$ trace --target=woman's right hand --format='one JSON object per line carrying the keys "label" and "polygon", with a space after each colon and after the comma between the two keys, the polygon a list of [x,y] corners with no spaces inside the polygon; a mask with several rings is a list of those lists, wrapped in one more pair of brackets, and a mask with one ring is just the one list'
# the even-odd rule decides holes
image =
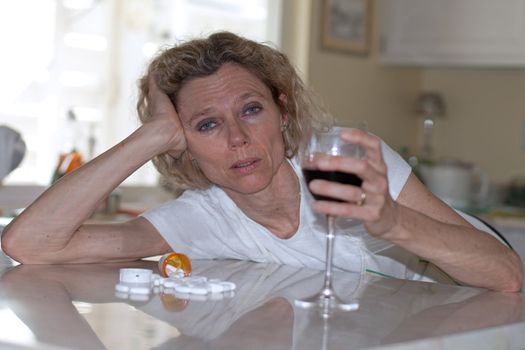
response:
{"label": "woman's right hand", "polygon": [[175,159],[179,158],[186,148],[186,142],[182,126],[179,117],[171,100],[157,85],[152,75],[149,77],[148,84],[148,94],[147,98],[149,111],[151,118],[148,123],[154,123],[159,126],[160,134],[165,137],[165,142],[163,149],[160,153],[166,152]]}

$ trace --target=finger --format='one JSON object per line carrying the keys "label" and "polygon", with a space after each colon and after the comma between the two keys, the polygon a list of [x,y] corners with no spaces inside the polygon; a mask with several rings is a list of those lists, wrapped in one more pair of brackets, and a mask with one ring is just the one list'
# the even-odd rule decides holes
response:
{"label": "finger", "polygon": [[360,159],[355,157],[347,156],[335,156],[331,155],[319,154],[312,162],[313,166],[321,170],[328,171],[341,171],[347,173],[355,173],[360,174],[364,172],[368,162],[364,159]]}
{"label": "finger", "polygon": [[166,93],[159,88],[157,84],[153,75],[150,75],[148,82],[148,89],[149,87],[148,96],[148,106],[150,110],[151,115],[171,115],[176,114],[174,106],[172,102]]}
{"label": "finger", "polygon": [[316,201],[311,205],[314,211],[320,214],[328,215],[336,217],[341,217],[355,219],[365,222],[369,216],[370,207],[367,205],[363,205],[361,206],[356,203],[346,203],[330,201]]}
{"label": "finger", "polygon": [[353,202],[355,203],[361,200],[363,191],[361,188],[356,186],[343,184],[335,182],[323,180],[313,180],[309,185],[310,190],[315,194],[320,196],[327,197],[343,201],[344,202]]}
{"label": "finger", "polygon": [[378,167],[382,167],[384,162],[382,157],[381,140],[377,137],[362,130],[356,129],[350,129],[346,128],[341,131],[340,135],[341,139],[347,143],[353,143],[357,144],[361,146],[365,149],[366,153],[365,159],[370,160],[371,164]]}
{"label": "finger", "polygon": [[353,203],[349,202],[321,201],[315,201],[312,205],[313,210],[318,213],[338,217],[343,217],[361,220],[364,222],[375,222],[381,219],[382,208],[385,206],[385,198],[378,195],[370,194],[367,193],[365,201],[361,204],[356,202]]}
{"label": "finger", "polygon": [[363,182],[361,186],[368,192],[381,193],[383,192],[387,184],[386,177],[386,166],[382,167],[373,167],[368,160],[358,159],[351,157],[320,155],[316,160],[315,166],[320,170],[329,171],[338,171],[350,174],[354,174],[361,178]]}

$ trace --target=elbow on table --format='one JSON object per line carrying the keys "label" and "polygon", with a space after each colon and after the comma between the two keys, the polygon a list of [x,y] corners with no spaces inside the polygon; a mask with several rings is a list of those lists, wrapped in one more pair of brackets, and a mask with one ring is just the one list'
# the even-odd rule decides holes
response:
{"label": "elbow on table", "polygon": [[519,277],[509,280],[509,282],[503,286],[500,290],[502,292],[514,293],[521,292],[522,288],[523,280],[523,276],[519,276]]}
{"label": "elbow on table", "polygon": [[2,252],[17,261],[20,261],[18,257],[18,255],[16,251],[16,245],[11,237],[8,233],[7,228],[3,230],[1,238],[1,246]]}
{"label": "elbow on table", "polygon": [[35,259],[37,252],[35,248],[31,253],[26,245],[22,242],[20,242],[16,229],[9,225],[4,228],[0,239],[1,241],[1,249],[3,253],[20,263],[23,264],[38,263]]}
{"label": "elbow on table", "polygon": [[520,257],[514,252],[512,252],[511,261],[512,259],[515,267],[513,271],[508,278],[506,283],[499,289],[503,292],[519,292],[522,290],[523,282],[523,266]]}

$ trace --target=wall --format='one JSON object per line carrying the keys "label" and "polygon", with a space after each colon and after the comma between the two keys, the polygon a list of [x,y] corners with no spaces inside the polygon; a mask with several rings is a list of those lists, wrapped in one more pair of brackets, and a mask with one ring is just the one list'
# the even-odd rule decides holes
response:
{"label": "wall", "polygon": [[321,38],[320,34],[322,17],[322,1],[312,1],[311,33],[308,76],[310,84],[314,89],[325,101],[329,109],[338,119],[340,125],[349,125],[352,121],[367,120],[369,130],[379,136],[396,149],[404,145],[410,146],[412,150],[416,147],[417,137],[417,121],[413,108],[414,101],[420,89],[422,76],[420,69],[384,67],[378,64],[376,55],[377,47],[378,20],[380,16],[380,1],[374,1],[371,52],[368,56],[357,56],[346,53],[327,50],[321,47]]}
{"label": "wall", "polygon": [[[437,121],[434,130],[434,144],[436,157],[451,157],[476,163],[486,171],[493,182],[506,182],[521,174],[525,175],[525,69],[465,69],[386,67],[377,62],[377,37],[382,0],[374,0],[371,52],[368,56],[362,57],[321,48],[322,1],[305,0],[311,7],[310,37],[307,57],[300,61],[308,67],[306,75],[310,84],[324,100],[341,125],[349,125],[352,120],[367,120],[370,131],[378,135],[396,149],[404,145],[410,146],[412,152],[417,152],[420,129],[420,124],[413,109],[416,97],[421,90],[436,90],[444,94],[448,110],[446,119]],[[294,18],[296,9],[284,11],[285,18]],[[301,55],[297,48],[292,54]]]}
{"label": "wall", "polygon": [[310,36],[306,33],[310,33],[311,23],[311,10],[312,4],[311,0],[286,0],[282,2],[282,14],[283,18],[281,28],[282,28],[281,39],[281,49],[293,63],[304,82],[308,82],[309,58]]}
{"label": "wall", "polygon": [[426,69],[423,73],[423,85],[425,89],[440,91],[444,94],[448,109],[446,119],[437,121],[435,126],[434,143],[437,156],[451,156],[464,160],[475,162],[487,171],[493,182],[505,182],[519,174],[525,175],[525,69]]}

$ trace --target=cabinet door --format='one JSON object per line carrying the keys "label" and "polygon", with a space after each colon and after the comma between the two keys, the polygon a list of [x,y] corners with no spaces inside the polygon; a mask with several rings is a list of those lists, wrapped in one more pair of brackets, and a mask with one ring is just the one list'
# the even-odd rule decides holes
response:
{"label": "cabinet door", "polygon": [[525,0],[507,0],[503,1],[485,0],[382,0],[381,5],[382,13],[379,55],[381,63],[392,64],[429,66],[435,65],[451,66],[525,66]]}

